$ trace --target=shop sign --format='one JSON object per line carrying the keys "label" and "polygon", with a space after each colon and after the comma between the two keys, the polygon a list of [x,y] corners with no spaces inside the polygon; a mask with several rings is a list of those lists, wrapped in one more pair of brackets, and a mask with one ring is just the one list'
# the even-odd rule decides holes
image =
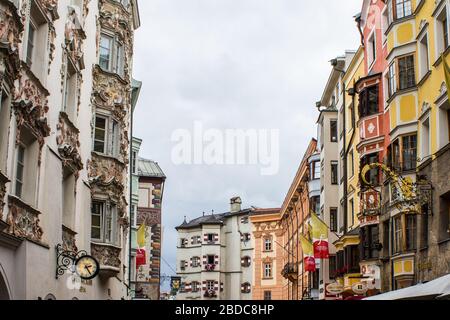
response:
{"label": "shop sign", "polygon": [[336,296],[344,292],[344,286],[337,282],[333,282],[335,283],[326,284],[325,289],[327,297],[328,296]]}
{"label": "shop sign", "polygon": [[364,295],[368,290],[367,284],[362,282],[361,282],[354,284],[352,287],[353,292],[356,294],[360,295]]}

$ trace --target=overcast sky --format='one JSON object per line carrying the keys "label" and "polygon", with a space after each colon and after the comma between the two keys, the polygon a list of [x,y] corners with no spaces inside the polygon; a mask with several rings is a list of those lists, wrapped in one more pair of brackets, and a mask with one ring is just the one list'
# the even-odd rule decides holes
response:
{"label": "overcast sky", "polygon": [[[359,44],[359,36],[353,16],[360,11],[362,0],[322,0],[318,1],[296,0],[140,0],[139,4],[142,24],[135,37],[134,77],[144,83],[136,110],[134,135],[144,140],[140,156],[157,161],[167,176],[163,205],[163,257],[176,271],[176,245],[177,235],[174,227],[182,223],[184,215],[192,219],[212,210],[217,214],[229,210],[229,198],[241,195],[244,207],[280,207],[310,139],[316,135],[317,110],[314,103],[320,98],[330,72],[329,60],[344,53],[346,49],[355,50]],[[175,144],[171,140],[172,133],[178,129],[193,130],[194,121],[202,121],[204,128],[233,129],[280,129],[280,169],[278,175],[262,176],[258,165],[238,166],[174,165],[170,157]],[[162,274],[175,275],[166,263],[162,262]]]}

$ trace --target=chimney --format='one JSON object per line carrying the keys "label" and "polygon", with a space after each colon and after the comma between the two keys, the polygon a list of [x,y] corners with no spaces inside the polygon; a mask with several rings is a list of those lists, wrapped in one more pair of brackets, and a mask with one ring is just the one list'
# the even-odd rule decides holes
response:
{"label": "chimney", "polygon": [[231,198],[230,203],[230,211],[231,213],[235,213],[241,211],[241,207],[242,201],[240,197],[233,197],[235,198]]}

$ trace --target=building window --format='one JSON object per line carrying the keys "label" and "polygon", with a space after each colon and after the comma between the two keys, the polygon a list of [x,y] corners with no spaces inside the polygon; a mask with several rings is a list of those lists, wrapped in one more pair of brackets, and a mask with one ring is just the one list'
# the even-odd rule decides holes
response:
{"label": "building window", "polygon": [[354,200],[353,198],[349,201],[350,203],[350,207],[349,205],[350,210],[350,214],[351,222],[350,226],[352,227],[354,225],[355,219],[355,211]]}
{"label": "building window", "polygon": [[137,153],[138,152],[134,151],[132,153],[132,172],[133,174],[137,174]]}
{"label": "building window", "polygon": [[379,235],[379,229],[378,225],[372,225],[365,227],[361,228],[361,243],[362,249],[361,247],[362,260],[377,259],[379,256],[379,248],[380,250],[379,243],[380,242]]}
{"label": "building window", "polygon": [[28,27],[28,32],[26,41],[25,56],[26,62],[35,76],[42,81],[47,72],[48,41],[49,29],[47,22],[47,18],[41,9],[36,0],[28,1],[29,5],[29,12],[28,22],[25,23]]}
{"label": "building window", "polygon": [[403,169],[406,170],[412,170],[416,168],[417,156],[417,139],[416,135],[408,135],[410,136],[406,136],[402,137],[402,149],[403,165]]}
{"label": "building window", "polygon": [[331,142],[338,142],[338,125],[337,120],[333,120],[335,119],[331,120],[330,121],[330,132]]}
{"label": "building window", "polygon": [[31,66],[33,61],[33,55],[34,51],[35,41],[36,28],[34,23],[30,18],[29,26],[27,44],[27,52],[26,61],[29,66]]}
{"label": "building window", "polygon": [[400,19],[411,15],[412,13],[412,7],[411,0],[396,0],[395,3],[395,15],[396,19]]}
{"label": "building window", "polygon": [[264,300],[268,300],[266,301],[272,300],[272,292],[270,291],[264,291]]}
{"label": "building window", "polygon": [[200,257],[193,257],[192,260],[192,267],[196,268],[200,266]]}
{"label": "building window", "polygon": [[251,237],[250,233],[245,233],[241,235],[241,239],[243,242],[247,242],[250,241]]}
{"label": "building window", "polygon": [[450,237],[450,192],[447,192],[447,193],[440,197],[439,202],[440,201],[439,225],[440,226],[439,239],[440,241],[444,241],[449,239]]}
{"label": "building window", "polygon": [[192,289],[192,292],[195,293],[199,292],[200,290],[200,288],[199,283],[194,281],[194,283],[193,281],[191,285]]}
{"label": "building window", "polygon": [[402,225],[401,216],[399,215],[393,219],[394,229],[392,230],[394,230],[393,253],[400,253],[402,252],[403,236]]}
{"label": "building window", "polygon": [[337,185],[338,183],[338,162],[336,161],[332,161],[331,164],[331,184],[333,185]]}
{"label": "building window", "polygon": [[350,177],[351,179],[354,175],[355,173],[354,166],[355,168],[354,163],[354,153],[352,149],[349,154],[350,161],[348,162],[349,166]]}
{"label": "building window", "polygon": [[360,272],[360,268],[359,264],[360,260],[359,253],[359,247],[355,245],[352,245],[345,247],[344,251],[345,251],[346,266],[344,266],[345,272],[346,273],[358,273]]}
{"label": "building window", "polygon": [[337,232],[338,230],[338,220],[337,222],[338,216],[337,217],[338,212],[338,209],[336,208],[330,208],[330,230],[333,232]]}
{"label": "building window", "polygon": [[16,168],[15,189],[15,195],[20,198],[22,197],[23,180],[24,176],[25,164],[25,149],[22,145],[18,145],[17,150]]}
{"label": "building window", "polygon": [[112,203],[108,203],[100,201],[92,201],[91,238],[94,240],[100,241],[104,243],[116,244],[116,240],[117,216],[117,210],[116,205]]}
{"label": "building window", "polygon": [[[378,168],[372,168],[366,175],[366,180],[373,186],[378,186],[380,182],[380,177]],[[361,169],[368,165],[376,163],[378,163],[379,159],[379,157],[378,153],[372,153],[374,154],[367,155],[361,158]]]}
{"label": "building window", "polygon": [[241,266],[246,268],[250,267],[251,263],[251,258],[248,256],[246,256],[242,258],[241,261]]}
{"label": "building window", "polygon": [[402,90],[410,88],[415,86],[416,84],[415,76],[414,55],[409,55],[398,59],[399,86],[399,90]]}
{"label": "building window", "polygon": [[119,143],[120,131],[118,122],[110,118],[103,116],[97,115],[95,118],[94,145],[94,151],[100,153],[112,156],[117,157],[119,152]]}
{"label": "building window", "polygon": [[436,20],[436,28],[437,50],[437,59],[441,54],[441,53],[445,52],[449,45],[448,30],[447,8],[448,7],[444,6],[440,13],[437,15]]}
{"label": "building window", "polygon": [[395,170],[412,170],[416,168],[417,160],[417,138],[416,134],[398,137],[399,138],[394,141],[388,151],[388,157],[391,164]]}
{"label": "building window", "polygon": [[251,284],[247,282],[241,285],[241,293],[246,294],[252,293],[251,292]]}
{"label": "building window", "polygon": [[181,248],[187,247],[188,243],[188,240],[185,238],[181,238],[180,241],[180,247],[183,247]]}
{"label": "building window", "polygon": [[374,30],[368,39],[367,44],[368,65],[368,68],[370,68],[375,61],[376,59],[376,34],[375,30]]}
{"label": "building window", "polygon": [[215,291],[215,281],[208,280],[206,283],[206,287],[207,291]]}
{"label": "building window", "polygon": [[77,74],[76,70],[74,66],[70,61],[70,60],[66,58],[66,69],[64,79],[63,107],[63,111],[67,114],[72,121],[75,119],[76,108],[77,98]]}
{"label": "building window", "polygon": [[101,153],[105,153],[106,141],[106,122],[107,122],[105,118],[98,116],[97,115],[95,123],[94,144],[94,151]]}
{"label": "building window", "polygon": [[320,162],[318,161],[313,161],[311,164],[311,180],[321,179],[320,178]]}
{"label": "building window", "polygon": [[264,263],[263,267],[264,271],[264,278],[267,279],[271,279],[272,277],[272,263]]}
{"label": "building window", "polygon": [[389,66],[388,75],[387,73],[388,91],[388,96],[389,98],[393,96],[393,95],[396,91],[396,77],[395,66],[395,62]]}
{"label": "building window", "polygon": [[196,245],[201,244],[201,237],[199,236],[196,236],[192,237],[191,241],[192,245]]}
{"label": "building window", "polygon": [[111,70],[112,58],[112,48],[113,38],[102,33],[100,41],[99,63],[102,69],[109,71]]}
{"label": "building window", "polygon": [[102,69],[106,71],[115,73],[121,76],[125,75],[124,74],[124,62],[125,58],[123,46],[115,37],[107,34],[102,33],[100,42],[99,64]]}
{"label": "building window", "polygon": [[337,258],[335,255],[331,255],[329,258],[329,278],[331,279],[335,279],[337,275]]}
{"label": "building window", "polygon": [[407,251],[411,251],[416,250],[417,246],[417,230],[416,219],[416,215],[412,214],[408,214],[410,215],[406,215],[406,249]]}
{"label": "building window", "polygon": [[265,252],[269,252],[272,251],[272,239],[270,238],[265,238],[264,241],[264,250]]}
{"label": "building window", "polygon": [[183,271],[187,268],[186,267],[187,262],[183,260],[181,261],[180,262],[180,270]]}
{"label": "building window", "polygon": [[430,133],[429,118],[428,118],[421,123],[421,144],[422,148],[421,153],[421,158],[422,160],[430,156]]}
{"label": "building window", "polygon": [[135,228],[137,227],[137,218],[136,220],[137,214],[137,206],[135,205],[131,205],[131,216],[130,218],[131,222],[131,226]]}
{"label": "building window", "polygon": [[365,117],[373,115],[378,113],[379,111],[379,105],[378,101],[379,91],[379,87],[380,86],[377,85],[366,88],[359,94],[359,116],[361,117]]}
{"label": "building window", "polygon": [[316,196],[311,198],[311,208],[312,212],[317,213],[315,214],[320,215],[320,196]]}
{"label": "building window", "polygon": [[418,42],[419,46],[419,51],[420,67],[419,65],[420,71],[420,79],[421,79],[428,73],[430,69],[429,56],[428,35],[429,34],[425,34]]}

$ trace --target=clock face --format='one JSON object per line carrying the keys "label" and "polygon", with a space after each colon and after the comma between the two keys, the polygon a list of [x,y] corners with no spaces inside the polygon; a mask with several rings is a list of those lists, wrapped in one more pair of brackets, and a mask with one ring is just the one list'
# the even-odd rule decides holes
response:
{"label": "clock face", "polygon": [[75,264],[76,272],[81,278],[85,280],[89,280],[94,278],[98,275],[99,271],[99,264],[96,259],[90,256],[83,256],[77,260]]}

